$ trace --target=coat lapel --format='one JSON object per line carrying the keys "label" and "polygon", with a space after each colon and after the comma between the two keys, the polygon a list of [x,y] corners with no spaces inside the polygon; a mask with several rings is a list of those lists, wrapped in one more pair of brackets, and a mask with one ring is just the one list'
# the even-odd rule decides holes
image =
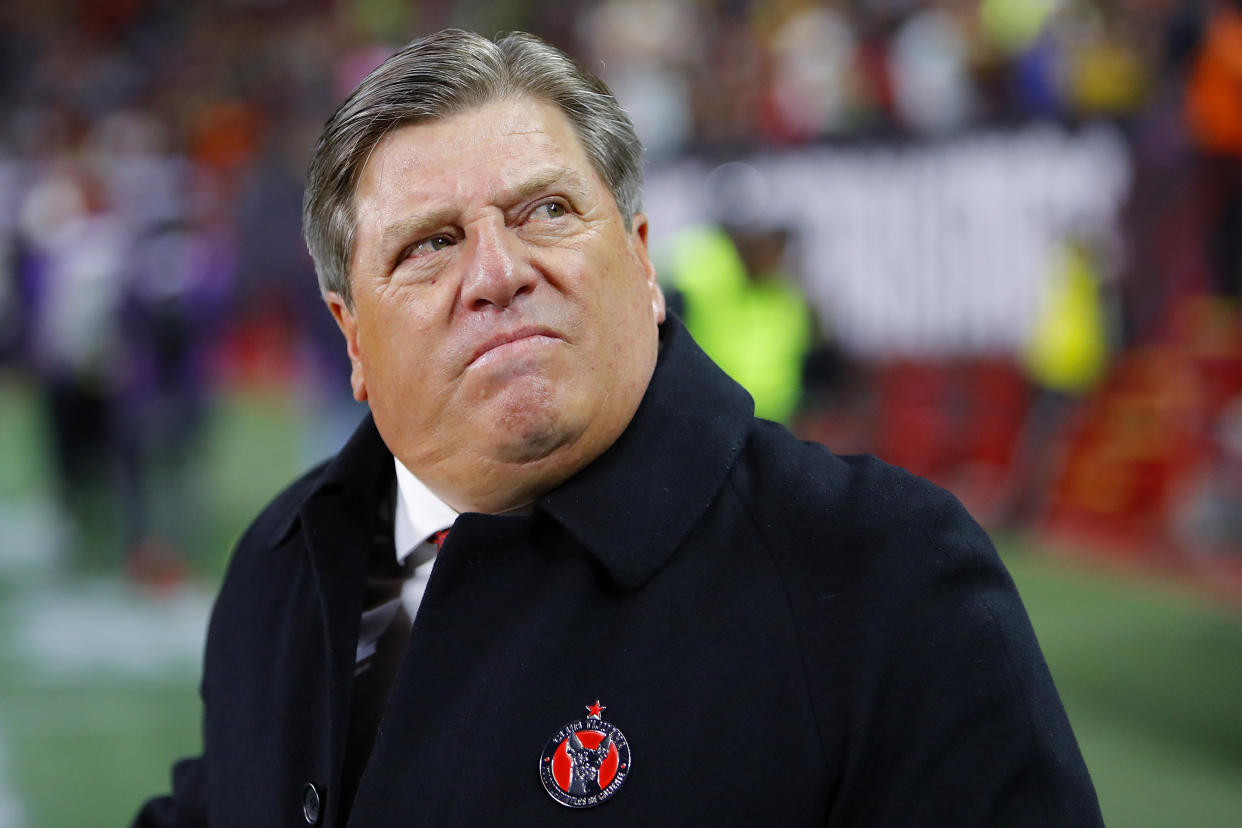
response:
{"label": "coat lapel", "polygon": [[327,806],[334,811],[339,804],[339,791],[349,719],[350,699],[360,616],[365,583],[368,535],[360,523],[348,521],[348,516],[358,517],[360,505],[347,496],[338,494],[313,498],[303,509],[302,517],[310,563],[321,608],[326,657],[325,670],[330,718],[328,733],[330,754],[326,765],[331,768]]}
{"label": "coat lapel", "polygon": [[322,615],[326,660],[324,666],[330,715],[327,750],[331,751],[326,763],[331,770],[327,794],[329,812],[337,813],[347,735],[357,639],[370,550],[383,491],[392,484],[394,473],[392,460],[369,416],[336,458],[325,468],[321,483],[301,507],[299,516]]}

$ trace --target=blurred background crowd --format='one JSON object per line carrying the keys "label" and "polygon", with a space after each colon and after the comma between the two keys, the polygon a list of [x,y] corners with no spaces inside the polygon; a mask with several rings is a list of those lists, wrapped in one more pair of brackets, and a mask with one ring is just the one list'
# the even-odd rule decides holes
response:
{"label": "blurred background crowd", "polygon": [[[950,487],[996,535],[1087,560],[1158,573],[1236,611],[1242,585],[1242,5],[1232,0],[661,0],[410,2],[399,0],[10,0],[0,6],[0,427],[0,522],[0,597],[24,592],[12,560],[42,572],[121,572],[125,583],[175,594],[185,583],[212,583],[245,521],[291,473],[334,450],[363,412],[349,399],[346,362],[300,237],[301,180],[319,127],[353,85],[411,36],[445,27],[534,31],[604,77],[633,116],[648,153],[646,203],[660,278],[703,347],[754,393],[759,412],[839,451],[871,451]],[[1242,763],[1236,715],[1221,749],[1232,774]],[[0,827],[6,824],[3,741],[0,737]]]}

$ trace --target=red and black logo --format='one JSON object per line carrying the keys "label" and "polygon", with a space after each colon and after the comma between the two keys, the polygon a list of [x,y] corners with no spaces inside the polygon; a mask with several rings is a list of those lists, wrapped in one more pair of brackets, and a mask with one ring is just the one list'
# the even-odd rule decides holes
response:
{"label": "red and black logo", "polygon": [[604,708],[597,699],[594,705],[587,706],[588,716],[565,725],[548,741],[540,760],[540,776],[545,788],[554,800],[569,807],[579,808],[592,807],[611,797],[623,784],[632,766],[629,744],[619,729],[601,718]]}

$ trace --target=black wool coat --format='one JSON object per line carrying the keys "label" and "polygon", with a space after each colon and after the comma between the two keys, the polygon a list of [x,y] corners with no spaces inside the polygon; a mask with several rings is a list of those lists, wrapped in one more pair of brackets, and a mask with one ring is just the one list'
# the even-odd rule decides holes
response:
{"label": "black wool coat", "polygon": [[[839,457],[754,416],[750,397],[711,363],[674,318],[665,323],[656,374],[632,423],[612,448],[566,483],[537,501],[530,516],[461,515],[436,562],[352,811],[343,814],[339,793],[367,551],[382,494],[393,482],[393,460],[369,417],[339,454],[279,494],[239,541],[211,619],[202,678],[204,753],[175,765],[172,793],[145,804],[135,826],[299,826],[311,819],[328,826],[575,825],[1081,826],[1102,824],[1090,779],[1018,595],[987,537],[950,494],[872,457]],[[598,699],[630,751],[623,784],[595,807],[573,809],[553,800],[540,781],[545,746]]]}

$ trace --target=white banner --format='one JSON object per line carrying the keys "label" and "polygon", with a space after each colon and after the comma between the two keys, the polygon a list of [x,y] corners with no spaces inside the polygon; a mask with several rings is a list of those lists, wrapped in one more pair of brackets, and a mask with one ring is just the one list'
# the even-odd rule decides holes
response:
{"label": "white banner", "polygon": [[1117,130],[1099,124],[1075,133],[1049,124],[1009,131],[977,133],[937,143],[896,146],[821,147],[797,152],[753,156],[721,169],[702,161],[685,161],[648,170],[644,201],[656,256],[681,227],[749,213],[756,226],[784,227],[793,233],[796,254],[792,266],[815,309],[844,347],[861,356],[876,357],[910,354],[943,356],[1017,352],[1025,343],[1052,274],[1058,246],[1072,239],[1106,250],[1116,244],[1119,211],[1130,185],[1129,151]]}

